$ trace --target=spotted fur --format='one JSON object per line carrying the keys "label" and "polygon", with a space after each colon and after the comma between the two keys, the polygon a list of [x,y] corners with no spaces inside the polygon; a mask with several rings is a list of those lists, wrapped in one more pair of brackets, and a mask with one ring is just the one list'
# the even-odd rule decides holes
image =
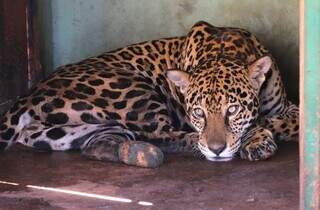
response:
{"label": "spotted fur", "polygon": [[285,92],[278,69],[273,58],[255,36],[245,30],[237,28],[216,27],[204,22],[197,22],[186,36],[155,40],[132,45],[75,63],[60,67],[51,75],[33,88],[29,95],[18,100],[15,104],[3,117],[0,123],[0,148],[5,149],[16,142],[42,150],[61,150],[80,149],[85,156],[100,160],[106,160],[146,167],[155,167],[162,163],[163,157],[162,152],[198,151],[208,159],[213,161],[230,160],[239,152],[242,159],[255,160],[266,159],[273,155],[277,148],[275,140],[292,140],[298,134],[298,108],[288,101]]}

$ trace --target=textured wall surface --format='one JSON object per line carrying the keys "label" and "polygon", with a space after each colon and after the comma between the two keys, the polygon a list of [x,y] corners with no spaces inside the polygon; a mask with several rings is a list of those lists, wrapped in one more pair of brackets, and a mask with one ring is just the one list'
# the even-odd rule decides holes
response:
{"label": "textured wall surface", "polygon": [[258,36],[263,43],[267,46],[278,61],[290,98],[297,102],[298,96],[298,0],[223,0],[141,0],[137,1],[129,0],[53,0],[38,0],[42,38],[42,58],[46,72],[52,71],[59,65],[77,61],[97,54],[133,43],[141,41],[185,34],[192,25],[199,20],[205,20],[216,26],[230,26],[246,28]]}

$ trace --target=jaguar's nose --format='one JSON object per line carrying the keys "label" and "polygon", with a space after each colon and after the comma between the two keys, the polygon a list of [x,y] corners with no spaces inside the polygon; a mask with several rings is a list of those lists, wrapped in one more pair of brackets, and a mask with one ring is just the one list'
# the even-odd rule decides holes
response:
{"label": "jaguar's nose", "polygon": [[226,143],[214,143],[210,145],[209,144],[209,149],[218,156],[223,152],[226,147]]}

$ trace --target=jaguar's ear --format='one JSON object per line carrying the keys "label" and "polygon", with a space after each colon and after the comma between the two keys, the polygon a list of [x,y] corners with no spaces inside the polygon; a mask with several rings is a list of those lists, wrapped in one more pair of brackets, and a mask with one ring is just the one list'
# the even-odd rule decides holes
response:
{"label": "jaguar's ear", "polygon": [[272,60],[269,56],[266,56],[262,57],[257,60],[250,65],[249,66],[249,78],[253,87],[258,91],[265,80],[265,75],[270,69],[272,64]]}
{"label": "jaguar's ear", "polygon": [[172,82],[180,89],[181,93],[185,93],[189,84],[190,80],[190,77],[188,73],[183,71],[174,69],[171,69],[166,71],[166,75],[169,79]]}

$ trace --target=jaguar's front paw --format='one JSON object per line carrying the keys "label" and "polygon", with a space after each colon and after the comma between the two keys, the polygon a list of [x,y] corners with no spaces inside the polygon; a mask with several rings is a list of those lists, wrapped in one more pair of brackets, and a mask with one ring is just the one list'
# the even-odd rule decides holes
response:
{"label": "jaguar's front paw", "polygon": [[272,133],[269,130],[261,128],[258,132],[246,139],[241,147],[240,152],[240,157],[247,160],[251,161],[264,160],[269,158],[274,155],[277,149],[277,145],[273,139]]}
{"label": "jaguar's front paw", "polygon": [[163,163],[164,155],[162,151],[157,147],[153,145],[146,142],[138,141],[128,141],[121,143],[119,146],[119,159],[126,164],[131,165],[133,165],[143,167],[153,168],[157,167]]}

